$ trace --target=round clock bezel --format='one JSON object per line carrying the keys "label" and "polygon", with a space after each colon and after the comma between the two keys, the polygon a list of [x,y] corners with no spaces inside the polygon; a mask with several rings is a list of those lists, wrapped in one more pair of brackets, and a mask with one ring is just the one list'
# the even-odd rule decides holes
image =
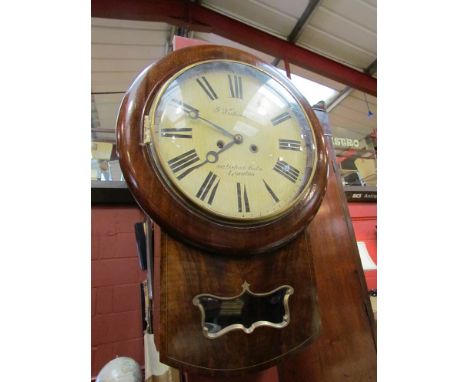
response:
{"label": "round clock bezel", "polygon": [[[127,92],[121,104],[117,125],[117,147],[121,168],[128,186],[141,208],[158,224],[181,240],[210,251],[232,254],[259,253],[274,249],[286,243],[296,236],[310,221],[317,211],[324,196],[327,179],[327,156],[320,124],[306,100],[288,81],[273,68],[252,55],[229,47],[210,45],[202,45],[182,49],[172,53],[145,69],[135,80]],[[257,220],[221,219],[214,214],[207,213],[198,205],[190,202],[180,194],[155,165],[148,145],[151,141],[147,116],[155,98],[175,75],[188,67],[212,60],[234,61],[255,67],[275,79],[292,94],[297,101],[311,125],[311,133],[315,141],[315,171],[298,197],[285,211],[267,220]]]}
{"label": "round clock bezel", "polygon": [[[161,101],[165,94],[165,92],[172,82],[188,71],[200,65],[221,62],[245,65],[261,72],[272,79],[277,81],[280,86],[284,85],[275,78],[276,73],[272,73],[266,68],[262,68],[243,62],[230,59],[218,59],[197,62],[172,75],[158,91],[148,100],[147,107],[144,114],[149,116],[150,121],[151,139],[147,147],[150,152],[153,165],[158,175],[162,177],[170,189],[179,196],[180,201],[186,204],[187,208],[192,209],[194,213],[203,215],[222,224],[243,225],[263,224],[273,220],[290,210],[306,191],[312,180],[315,170],[317,161],[316,140],[316,135],[314,131],[310,129],[310,137],[311,141],[306,143],[313,145],[312,152],[308,154],[312,157],[312,166],[305,183],[294,199],[282,208],[272,213],[265,216],[247,218],[223,216],[222,214],[203,207],[203,205],[195,203],[188,197],[183,189],[170,178],[161,162],[161,158],[156,147],[156,135],[153,128],[152,117],[158,108]],[[291,94],[301,111],[304,118],[310,127],[311,123],[301,103]]]}

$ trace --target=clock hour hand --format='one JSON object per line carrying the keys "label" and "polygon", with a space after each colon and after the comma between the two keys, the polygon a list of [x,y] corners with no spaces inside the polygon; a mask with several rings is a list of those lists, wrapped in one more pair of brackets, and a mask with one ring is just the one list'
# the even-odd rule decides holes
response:
{"label": "clock hour hand", "polygon": [[171,100],[176,104],[180,106],[181,106],[185,113],[187,113],[190,118],[194,119],[198,119],[204,122],[217,130],[221,133],[229,137],[234,139],[234,134],[231,133],[225,129],[218,125],[200,116],[200,114],[199,110],[181,101],[175,99]]}
{"label": "clock hour hand", "polygon": [[220,149],[217,151],[210,151],[206,153],[205,160],[197,165],[194,166],[189,168],[182,173],[176,178],[179,179],[179,180],[183,178],[187,175],[189,174],[196,169],[199,168],[208,163],[214,163],[218,162],[219,154],[225,151],[234,145],[234,144],[242,142],[242,136],[238,135],[236,135],[233,140],[229,142]]}

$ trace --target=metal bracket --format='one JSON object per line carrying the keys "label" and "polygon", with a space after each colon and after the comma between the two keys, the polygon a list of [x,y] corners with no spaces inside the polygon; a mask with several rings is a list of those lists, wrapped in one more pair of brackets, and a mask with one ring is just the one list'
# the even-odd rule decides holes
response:
{"label": "metal bracket", "polygon": [[148,144],[151,143],[150,127],[150,123],[149,116],[144,116],[144,121],[143,138],[144,138],[143,142],[144,144]]}

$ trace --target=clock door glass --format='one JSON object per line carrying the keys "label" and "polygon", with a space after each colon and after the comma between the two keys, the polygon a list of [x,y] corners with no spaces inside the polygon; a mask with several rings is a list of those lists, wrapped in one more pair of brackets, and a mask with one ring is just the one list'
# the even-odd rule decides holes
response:
{"label": "clock door glass", "polygon": [[190,67],[174,75],[156,96],[151,106],[149,114],[151,133],[151,152],[155,163],[168,184],[183,199],[207,213],[221,218],[250,221],[271,219],[292,207],[310,181],[315,169],[316,155],[314,136],[308,119],[299,103],[283,85],[267,72],[246,64],[230,61],[206,61]]}

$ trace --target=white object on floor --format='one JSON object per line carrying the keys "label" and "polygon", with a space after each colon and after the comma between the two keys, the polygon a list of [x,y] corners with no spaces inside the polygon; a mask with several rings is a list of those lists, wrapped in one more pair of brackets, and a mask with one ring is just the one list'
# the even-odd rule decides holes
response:
{"label": "white object on floor", "polygon": [[131,358],[127,357],[117,357],[106,364],[101,370],[96,378],[96,382],[142,382],[142,376],[140,366],[136,361]]}
{"label": "white object on floor", "polygon": [[368,252],[365,242],[357,242],[359,252],[364,271],[373,270],[377,269],[376,265],[373,261],[371,257]]}
{"label": "white object on floor", "polygon": [[156,348],[153,334],[145,333],[144,337],[145,347],[144,346],[145,352],[144,351],[145,361],[145,381],[152,376],[161,376],[168,372],[169,368],[168,366],[160,362],[159,353]]}

